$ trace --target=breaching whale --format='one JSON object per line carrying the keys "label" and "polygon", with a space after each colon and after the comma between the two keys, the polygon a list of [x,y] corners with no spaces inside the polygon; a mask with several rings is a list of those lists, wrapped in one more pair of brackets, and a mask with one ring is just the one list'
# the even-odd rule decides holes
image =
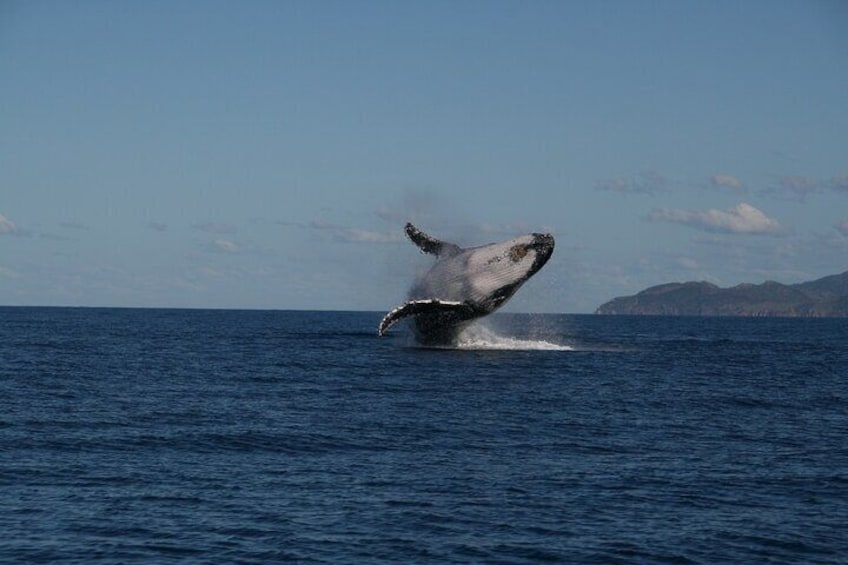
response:
{"label": "breaching whale", "polygon": [[381,336],[396,322],[409,317],[413,317],[413,332],[421,345],[450,345],[463,328],[474,319],[490,314],[504,304],[523,284],[546,264],[554,251],[554,237],[549,234],[532,233],[502,242],[464,249],[455,244],[438,240],[421,231],[408,222],[405,227],[406,236],[425,253],[435,255],[437,259],[429,271],[414,284],[406,302],[388,312],[379,324],[378,332]]}

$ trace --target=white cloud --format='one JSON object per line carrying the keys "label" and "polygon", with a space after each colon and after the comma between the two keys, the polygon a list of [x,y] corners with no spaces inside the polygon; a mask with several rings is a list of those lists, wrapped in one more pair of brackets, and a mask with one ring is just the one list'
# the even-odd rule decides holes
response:
{"label": "white cloud", "polygon": [[302,228],[307,227],[303,223],[299,222],[295,222],[286,220],[280,220],[273,222],[276,224],[283,227],[291,227]]}
{"label": "white cloud", "polygon": [[212,247],[213,250],[224,253],[235,253],[240,250],[240,246],[238,244],[231,240],[220,238],[222,239],[217,239],[213,242]]}
{"label": "white cloud", "polygon": [[74,230],[84,231],[88,231],[90,228],[84,224],[77,222],[66,221],[59,224],[62,228]]}
{"label": "white cloud", "polygon": [[237,232],[236,226],[230,224],[214,222],[206,222],[204,223],[196,224],[192,226],[193,228],[207,233],[219,235],[232,234]]}
{"label": "white cloud", "polygon": [[848,174],[834,176],[827,180],[820,180],[813,177],[801,175],[786,175],[779,178],[776,184],[762,191],[761,194],[782,196],[802,202],[805,202],[808,196],[822,192],[825,188],[838,193],[848,195]]}
{"label": "white cloud", "polygon": [[801,202],[805,202],[807,197],[818,192],[825,184],[814,178],[808,176],[798,175],[786,175],[779,178],[775,184],[758,192],[762,195],[781,197]]}
{"label": "white cloud", "polygon": [[314,220],[309,224],[312,229],[329,232],[336,241],[351,243],[392,243],[400,241],[404,238],[398,233],[384,233],[346,227],[330,223]]}
{"label": "white cloud", "polygon": [[652,195],[667,191],[670,187],[671,181],[662,174],[656,171],[647,171],[634,178],[625,178],[621,177],[600,181],[595,184],[595,190],[623,193],[643,194]]}
{"label": "white cloud", "polygon": [[18,230],[15,224],[0,213],[0,235],[16,234]]}
{"label": "white cloud", "polygon": [[402,225],[409,220],[409,214],[386,207],[382,207],[374,211],[375,215],[381,219],[392,224],[398,224]]}
{"label": "white cloud", "polygon": [[714,174],[709,179],[710,184],[715,187],[726,188],[738,193],[745,192],[745,188],[742,182],[735,176],[727,174]]}
{"label": "white cloud", "polygon": [[343,240],[351,242],[368,243],[389,243],[401,241],[401,235],[389,234],[352,228],[343,231],[341,234]]}
{"label": "white cloud", "polygon": [[777,235],[783,231],[777,219],[770,218],[760,210],[746,203],[740,203],[735,207],[725,211],[712,209],[705,211],[695,211],[675,209],[654,209],[647,218],[649,221],[678,223],[711,232],[745,234],[758,234]]}
{"label": "white cloud", "polygon": [[822,183],[811,177],[796,175],[787,176],[781,177],[778,184],[780,189],[784,192],[802,201],[806,200],[807,196],[818,191]]}
{"label": "white cloud", "polygon": [[833,177],[828,181],[827,186],[833,190],[848,195],[848,174]]}
{"label": "white cloud", "polygon": [[11,269],[0,267],[0,277],[5,278],[14,279],[18,279],[23,278],[23,275],[20,273]]}
{"label": "white cloud", "polygon": [[686,269],[693,270],[698,269],[699,265],[697,261],[689,257],[679,257],[676,262],[680,266]]}

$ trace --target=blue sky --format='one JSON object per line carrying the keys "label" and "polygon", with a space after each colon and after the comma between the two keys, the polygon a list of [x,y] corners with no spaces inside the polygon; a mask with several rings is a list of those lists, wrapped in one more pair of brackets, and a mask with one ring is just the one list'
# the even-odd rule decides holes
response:
{"label": "blue sky", "polygon": [[386,310],[402,300],[415,273],[429,264],[401,235],[406,219],[441,237],[472,246],[542,229],[554,233],[558,245],[552,260],[507,306],[514,311],[589,312],[610,298],[668,281],[707,280],[722,285],[770,280],[797,282],[848,270],[848,33],[848,4],[839,1],[657,2],[213,2],[18,2],[0,3],[0,304]]}

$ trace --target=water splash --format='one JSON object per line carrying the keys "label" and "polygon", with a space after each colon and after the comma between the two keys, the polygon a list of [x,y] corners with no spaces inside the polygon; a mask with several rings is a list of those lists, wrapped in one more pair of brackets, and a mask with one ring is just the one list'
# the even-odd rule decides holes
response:
{"label": "water splash", "polygon": [[456,341],[455,348],[463,350],[517,350],[550,351],[574,351],[574,347],[539,339],[523,339],[496,334],[492,329],[480,324],[472,324],[461,332]]}

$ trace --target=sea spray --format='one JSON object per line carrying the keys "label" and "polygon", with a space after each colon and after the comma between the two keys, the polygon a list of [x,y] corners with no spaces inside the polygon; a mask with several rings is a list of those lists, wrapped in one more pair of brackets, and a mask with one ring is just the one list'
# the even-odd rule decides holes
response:
{"label": "sea spray", "polygon": [[456,342],[456,348],[464,350],[506,350],[549,351],[574,351],[573,346],[560,344],[540,339],[525,339],[498,334],[482,321],[467,326],[458,336]]}

